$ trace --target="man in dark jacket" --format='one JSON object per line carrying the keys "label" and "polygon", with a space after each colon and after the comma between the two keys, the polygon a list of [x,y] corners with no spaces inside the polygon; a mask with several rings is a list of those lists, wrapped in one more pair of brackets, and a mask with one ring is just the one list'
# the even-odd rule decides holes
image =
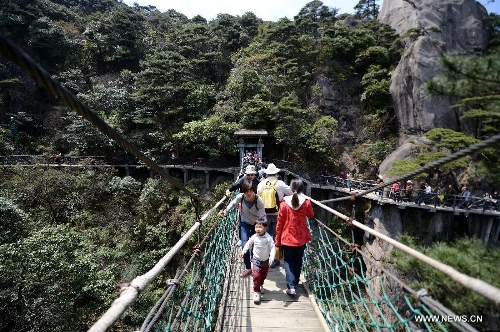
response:
{"label": "man in dark jacket", "polygon": [[244,176],[241,177],[237,180],[231,185],[230,185],[226,191],[226,196],[229,196],[230,194],[240,188],[240,192],[242,186],[245,181],[249,182],[252,184],[252,188],[255,193],[257,193],[257,188],[259,181],[256,176],[257,172],[255,166],[253,165],[248,165],[245,169],[245,171]]}

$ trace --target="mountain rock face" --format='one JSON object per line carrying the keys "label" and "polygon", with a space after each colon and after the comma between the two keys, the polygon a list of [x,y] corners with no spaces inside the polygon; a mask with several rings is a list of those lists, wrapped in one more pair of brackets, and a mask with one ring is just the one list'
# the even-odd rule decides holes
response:
{"label": "mountain rock face", "polygon": [[384,0],[379,15],[379,20],[395,29],[401,36],[411,32],[404,40],[406,50],[393,74],[390,89],[397,117],[400,124],[400,145],[404,142],[409,135],[417,135],[434,128],[447,128],[455,130],[460,130],[460,123],[458,111],[451,109],[453,101],[444,97],[438,98],[426,96],[423,87],[430,79],[438,74],[440,70],[437,62],[444,53],[451,53],[469,55],[481,54],[487,47],[491,32],[491,27],[485,20],[487,13],[486,9],[478,2],[470,0]]}

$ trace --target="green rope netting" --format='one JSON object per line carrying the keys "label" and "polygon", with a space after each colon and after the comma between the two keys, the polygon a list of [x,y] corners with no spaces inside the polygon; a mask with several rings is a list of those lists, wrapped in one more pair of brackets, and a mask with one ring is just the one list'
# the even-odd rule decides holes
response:
{"label": "green rope netting", "polygon": [[447,331],[448,329],[440,323],[417,323],[414,317],[432,315],[431,311],[424,305],[416,301],[412,294],[404,293],[396,282],[381,273],[369,278],[365,276],[365,265],[362,259],[351,250],[346,244],[342,243],[313,219],[308,221],[313,240],[309,243],[304,257],[303,274],[309,289],[314,295],[317,303],[331,331],[399,331],[421,329],[426,329],[430,331]]}
{"label": "green rope netting", "polygon": [[215,224],[202,248],[200,260],[191,265],[189,273],[180,283],[178,288],[165,306],[162,319],[156,326],[156,331],[168,332],[173,331],[212,331],[216,322],[219,304],[224,284],[226,268],[230,256],[231,246],[234,236],[237,210],[233,209],[224,218],[213,217],[205,222]]}
{"label": "green rope netting", "polygon": [[[362,259],[344,243],[314,220],[308,220],[313,240],[308,244],[304,258],[303,273],[308,289],[312,294],[331,331],[408,331],[418,329],[430,331],[448,331],[446,327],[439,322],[430,323],[425,321],[418,323],[414,318],[433,315],[432,311],[422,303],[416,300],[411,293],[404,292],[400,284],[381,272],[372,277],[367,277],[364,272],[366,267]],[[224,282],[230,261],[232,245],[236,236],[237,211],[233,210],[223,219],[210,219],[214,226],[205,243],[198,261],[191,265],[187,274],[179,283],[178,287],[163,308],[162,319],[155,324],[157,332],[184,331],[213,331],[216,327],[220,301],[223,293]]]}

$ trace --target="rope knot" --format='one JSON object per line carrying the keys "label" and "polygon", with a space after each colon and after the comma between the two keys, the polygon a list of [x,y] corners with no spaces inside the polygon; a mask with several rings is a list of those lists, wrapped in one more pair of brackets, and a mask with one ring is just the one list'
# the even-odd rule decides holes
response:
{"label": "rope knot", "polygon": [[174,285],[177,286],[180,284],[180,280],[178,279],[168,279],[166,282],[167,285],[170,286]]}
{"label": "rope knot", "polygon": [[202,250],[202,245],[198,244],[193,247],[193,255],[198,256],[200,256],[200,254]]}
{"label": "rope knot", "polygon": [[428,290],[425,288],[423,288],[419,290],[416,292],[416,296],[420,301],[420,298],[424,296],[428,296]]}

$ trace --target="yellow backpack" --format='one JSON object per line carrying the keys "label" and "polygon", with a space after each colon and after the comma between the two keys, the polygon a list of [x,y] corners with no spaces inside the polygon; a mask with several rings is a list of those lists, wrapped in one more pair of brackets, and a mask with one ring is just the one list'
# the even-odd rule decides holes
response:
{"label": "yellow backpack", "polygon": [[271,183],[270,181],[266,181],[265,185],[264,185],[260,194],[260,196],[264,204],[266,214],[267,213],[274,213],[278,212],[279,208],[279,198],[278,193],[275,187],[275,183],[276,184],[278,180],[276,180]]}

